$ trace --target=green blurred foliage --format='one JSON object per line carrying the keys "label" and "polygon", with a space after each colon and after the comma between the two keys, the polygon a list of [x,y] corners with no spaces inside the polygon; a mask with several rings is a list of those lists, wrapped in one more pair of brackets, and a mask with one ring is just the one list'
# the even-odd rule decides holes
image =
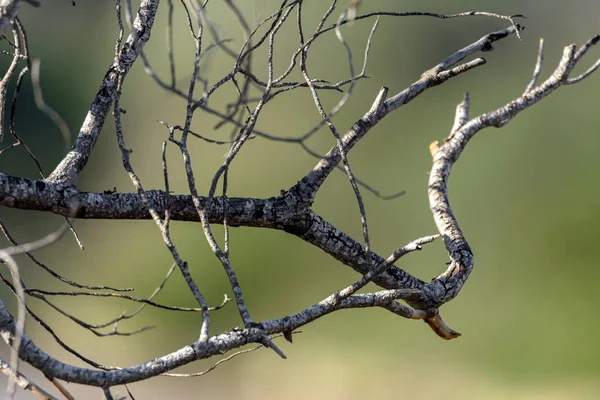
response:
{"label": "green blurred foliage", "polygon": [[[446,321],[464,335],[451,343],[440,340],[421,322],[403,320],[379,309],[337,312],[302,329],[292,345],[280,343],[289,358],[286,362],[263,350],[237,358],[204,377],[185,381],[162,378],[130,386],[136,398],[190,397],[223,398],[355,399],[379,396],[462,399],[593,399],[600,389],[600,347],[597,340],[600,273],[595,245],[599,235],[600,76],[595,75],[578,85],[563,88],[501,129],[485,129],[472,141],[453,171],[449,195],[456,215],[475,253],[476,267],[461,295],[441,310]],[[493,52],[484,54],[488,64],[427,92],[380,123],[349,155],[355,174],[386,195],[403,189],[408,193],[395,201],[383,201],[364,191],[373,249],[384,256],[412,239],[435,232],[426,197],[430,142],[445,138],[452,124],[454,109],[466,90],[471,94],[472,115],[492,110],[520,95],[531,76],[540,36],[546,38],[546,58],[542,80],[554,70],[564,45],[583,42],[600,30],[600,4],[597,0],[557,1],[429,1],[362,1],[361,13],[374,10],[456,12],[474,9],[508,14],[525,13],[523,42],[512,36],[496,44]],[[74,136],[112,58],[117,31],[113,2],[103,2],[51,0],[40,9],[23,6],[22,20],[27,30],[32,56],[42,60],[41,75],[45,98],[68,121]],[[231,231],[231,257],[254,319],[269,319],[296,312],[354,281],[357,275],[322,252],[283,232],[236,228]],[[366,70],[372,78],[360,81],[351,100],[333,120],[342,132],[369,108],[381,85],[397,93],[446,56],[491,31],[505,28],[505,21],[482,17],[447,20],[414,17],[381,19]],[[146,296],[158,285],[172,261],[152,221],[75,221],[86,250],[79,251],[71,237],[39,253],[39,258],[70,279],[87,283],[136,288],[135,295]],[[72,347],[101,363],[126,366],[162,355],[197,339],[200,316],[147,309],[139,318],[122,324],[123,330],[156,324],[156,329],[130,338],[96,338],[32,299],[31,304]],[[123,118],[127,146],[133,149],[132,162],[146,189],[163,188],[159,148],[169,133],[156,120],[184,123],[185,102],[157,88],[138,61],[125,82],[122,105],[127,111]],[[274,196],[300,179],[316,162],[298,146],[257,139],[252,140],[234,162],[229,177],[230,196]],[[225,274],[208,246],[198,223],[172,223],[173,237],[209,302],[216,305],[229,290]],[[29,82],[24,83],[15,126],[49,173],[64,154],[59,132],[34,106]],[[84,190],[134,191],[121,162],[110,117],[78,185]],[[266,107],[257,128],[283,136],[298,136],[320,120],[307,90],[299,90],[280,96]],[[346,232],[360,239],[358,207],[345,175],[337,172],[327,182],[317,197],[315,209]],[[308,62],[311,75],[335,82],[350,76],[344,49],[332,33],[315,41]],[[61,217],[4,209],[0,213],[18,241],[30,240],[57,227]],[[98,324],[136,306],[118,301],[66,298],[59,302],[77,315]],[[440,242],[402,259],[398,266],[426,280],[443,271],[447,257]],[[192,71],[193,47],[180,4],[175,2],[177,74],[179,87],[186,88]],[[191,149],[199,190],[205,192],[227,149],[197,141]],[[165,34],[167,2],[163,0],[147,51],[157,73],[168,79]],[[276,41],[275,73],[283,73],[298,42],[292,16]],[[234,38],[231,47],[239,46],[242,35],[230,12],[218,1],[207,9],[222,37]],[[359,70],[372,19],[342,29],[354,52],[355,66]],[[162,303],[194,306],[194,301],[177,272],[157,299]],[[21,149],[1,155],[2,172],[34,177],[37,172]],[[213,82],[232,67],[232,60],[213,51],[202,60],[202,71]],[[49,353],[80,365],[31,320],[26,331]],[[171,145],[168,154],[172,191],[185,193],[187,185],[179,152]],[[30,286],[66,289],[22,258],[23,277]],[[216,118],[198,113],[192,129],[211,138],[226,139],[231,129],[213,130]],[[279,2],[256,0],[240,4],[252,23],[264,18]],[[234,305],[214,314],[214,334],[240,324]],[[307,32],[313,29],[327,6],[326,2],[307,2],[303,23]],[[325,152],[335,141],[325,128],[308,142],[315,151]],[[222,109],[235,93],[229,86],[210,101]],[[256,74],[266,77],[265,51],[256,52]],[[323,102],[329,109],[341,98],[339,93],[323,93]],[[202,370],[216,361],[211,360],[183,368],[188,372]],[[599,54],[596,47],[577,71],[586,69]],[[72,387],[75,394],[100,396],[94,390]],[[222,227],[213,227],[220,238]]]}

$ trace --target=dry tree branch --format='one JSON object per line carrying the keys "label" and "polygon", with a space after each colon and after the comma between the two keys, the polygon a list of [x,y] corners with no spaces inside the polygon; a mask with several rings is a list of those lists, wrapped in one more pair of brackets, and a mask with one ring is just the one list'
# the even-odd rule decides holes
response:
{"label": "dry tree branch", "polygon": [[[20,50],[20,38],[18,30],[13,26],[12,30],[14,43],[10,43],[14,50],[14,53],[12,61],[10,65],[7,69],[0,83],[0,145],[4,137],[4,118],[6,103],[6,95],[9,82],[13,77],[20,59],[23,57]],[[2,24],[0,18],[0,27]]]}
{"label": "dry tree branch", "polygon": [[[563,55],[556,69],[550,77],[543,83],[502,107],[463,123],[468,118],[469,102],[468,95],[457,108],[457,117],[460,127],[447,138],[443,146],[432,152],[433,164],[429,181],[429,200],[434,219],[440,233],[443,237],[451,262],[447,270],[426,286],[432,289],[426,302],[436,308],[440,305],[452,299],[457,295],[473,268],[473,254],[452,212],[448,201],[447,182],[453,165],[458,159],[472,137],[482,129],[490,126],[499,127],[504,126],[520,112],[532,106],[565,84],[569,84],[569,75],[575,66],[585,54],[589,48],[600,41],[600,35],[596,35],[585,43],[577,52],[574,43],[564,48]],[[541,56],[535,66],[541,64]]]}
{"label": "dry tree branch", "polygon": [[[14,241],[3,222],[0,219],[0,228],[7,238],[14,246],[4,249],[0,251],[5,256],[2,260],[8,258],[9,262],[7,265],[9,266],[13,280],[12,284],[8,281],[0,274],[0,280],[16,295],[19,300],[19,310],[23,307],[41,326],[50,333],[60,346],[83,361],[89,364],[98,367],[102,366],[83,356],[64,343],[52,330],[47,324],[31,311],[30,307],[26,305],[21,295],[23,293],[31,295],[30,289],[26,288],[20,278],[16,281],[14,271],[18,271],[18,267],[14,261],[13,256],[21,254],[25,254],[32,260],[52,274],[52,276],[68,284],[79,287],[87,287],[65,279],[61,277],[53,271],[35,259],[30,253],[56,243],[66,232],[66,225],[61,229],[33,242],[21,245]],[[11,342],[16,350],[17,344],[21,339],[23,334],[16,334],[14,339]],[[33,297],[42,298],[37,294],[33,294]],[[98,287],[99,288],[108,288],[103,286]]]}
{"label": "dry tree branch", "polygon": [[[12,283],[15,288],[15,294],[17,298],[17,318],[14,331],[14,335],[10,342],[11,348],[10,369],[15,372],[19,370],[19,349],[21,345],[24,333],[26,313],[25,308],[25,296],[20,275],[19,267],[12,256],[6,252],[0,249],[0,262],[7,266],[12,276]],[[6,390],[5,398],[13,400],[17,382],[17,375],[13,373],[9,377],[9,381]]]}
{"label": "dry tree branch", "polygon": [[[15,333],[10,343],[12,348],[11,353],[10,370],[16,372],[9,375],[9,382],[6,392],[6,399],[13,399],[17,383],[20,385],[19,381],[19,374],[17,373],[19,369],[19,350],[24,333],[27,306],[25,298],[25,287],[21,279],[19,267],[14,258],[15,255],[32,252],[56,243],[62,236],[65,230],[59,230],[36,241],[21,245],[5,248],[0,250],[0,262],[7,266],[12,276],[12,283],[11,288],[17,299],[17,316]],[[7,237],[10,237],[2,221],[0,219],[0,226]]]}
{"label": "dry tree branch", "polygon": [[[523,93],[524,94],[528,93],[534,88],[538,81],[542,68],[543,60],[544,44],[544,40],[545,39],[541,38],[539,44],[539,48],[535,66],[531,80],[527,87]],[[465,120],[462,125],[467,122]]]}
{"label": "dry tree branch", "polygon": [[42,399],[47,400],[57,400],[57,398],[48,393],[38,386],[33,383],[33,382],[20,372],[16,372],[6,361],[0,358],[0,370],[6,375],[11,378],[15,379],[17,385],[23,389],[31,391],[34,394]]}
{"label": "dry tree branch", "polygon": [[68,185],[74,183],[78,174],[85,166],[104,124],[107,114],[115,99],[117,88],[117,82],[120,76],[127,74],[145,44],[149,40],[151,30],[158,7],[159,0],[142,0],[137,15],[133,24],[133,30],[121,50],[118,60],[112,63],[107,72],[99,90],[93,102],[71,150],[50,175],[47,180]]}
{"label": "dry tree branch", "polygon": [[[20,354],[21,358],[46,374],[57,379],[93,386],[107,387],[139,381],[158,375],[194,361],[211,357],[242,346],[249,343],[261,343],[278,351],[271,343],[265,344],[265,336],[293,330],[333,311],[341,309],[372,307],[382,307],[399,315],[410,318],[414,316],[414,311],[394,301],[398,299],[405,299],[415,294],[414,290],[398,289],[366,294],[357,294],[344,299],[332,309],[325,303],[319,303],[303,312],[278,319],[260,322],[257,328],[247,328],[209,337],[206,341],[197,341],[177,351],[139,365],[125,368],[100,371],[65,364],[45,353],[34,344],[28,336],[24,334]],[[14,337],[15,322],[0,300],[0,333],[5,340],[12,341]],[[418,311],[416,317],[422,318],[423,313]]]}
{"label": "dry tree branch", "polygon": [[[40,83],[40,60],[37,59],[32,61],[31,66],[31,79],[34,95],[34,97],[37,108],[50,118],[59,129],[63,138],[66,152],[70,148],[71,134],[70,130],[67,124],[57,111],[56,111],[44,101],[42,89]],[[77,243],[81,250],[85,249],[69,218],[65,216],[65,220]]]}
{"label": "dry tree branch", "polygon": [[[295,229],[301,230],[299,233],[302,238],[314,244],[333,255],[340,260],[351,265],[356,269],[365,273],[368,271],[364,263],[364,259],[359,256],[360,252],[357,254],[349,253],[351,256],[342,255],[329,248],[329,244],[325,241],[324,243],[320,238],[318,239],[309,235],[305,229],[299,227]],[[398,270],[393,273],[384,274],[376,280],[378,284],[384,284],[384,287],[393,287],[400,282],[411,285],[413,287],[417,287],[422,284],[417,280],[413,280],[404,273]],[[250,221],[239,220],[235,222],[240,225],[273,227],[273,224],[265,222],[269,219],[267,218],[257,221],[253,218],[249,218],[248,213],[246,213],[246,218],[253,220]],[[312,224],[314,226],[318,226],[324,229],[323,231],[331,231],[330,227],[322,220],[319,221],[318,217],[314,217]],[[272,209],[274,201],[267,201],[269,200],[261,202],[256,202],[255,206],[260,209]],[[194,215],[183,216],[174,212],[171,217],[175,219],[198,220],[192,216]],[[94,216],[92,211],[93,207],[89,208],[85,207],[86,215],[79,215],[82,217],[90,218],[97,217],[101,217],[101,215]],[[173,205],[177,203],[182,204],[186,204],[186,201],[181,202],[181,197],[177,198],[169,198],[169,204]],[[131,214],[132,209],[128,209],[129,215],[126,216],[129,218],[148,218],[142,215],[141,211],[136,215]],[[98,194],[95,194],[93,203],[101,204],[107,201],[98,200]],[[477,44],[477,46],[486,47],[486,40],[480,40]],[[506,32],[502,32],[502,35],[494,34],[489,36],[493,38],[503,37]],[[342,236],[344,240],[352,243],[352,239]],[[244,204],[244,200],[240,198],[239,203],[241,207]],[[282,223],[277,225],[281,228],[285,228],[286,224]],[[232,204],[232,199],[228,199],[230,209]],[[470,46],[468,51],[473,51],[472,48],[476,46]],[[292,225],[286,230],[293,231]],[[180,209],[186,209],[186,207],[177,206]],[[336,237],[340,237],[340,233],[336,232]],[[374,109],[378,108],[376,101]],[[245,216],[238,214],[238,216],[243,218]],[[33,187],[33,182],[28,185]],[[125,217],[124,214],[118,217]],[[216,215],[215,218],[218,222],[218,218]],[[157,196],[159,199],[163,196]],[[217,202],[217,210],[219,208]],[[108,215],[104,214],[104,218]],[[115,198],[122,197],[121,195]],[[467,51],[463,51],[464,54]],[[131,203],[129,200],[127,203]],[[425,74],[427,76],[431,75]]]}
{"label": "dry tree branch", "polygon": [[32,61],[31,76],[32,85],[34,93],[34,97],[37,108],[50,118],[59,129],[63,138],[65,145],[67,151],[69,149],[71,140],[71,133],[67,124],[60,114],[44,101],[43,94],[40,82],[40,66],[41,62],[38,58]]}
{"label": "dry tree branch", "polygon": [[[381,307],[403,318],[422,319],[441,337],[449,340],[459,335],[442,320],[438,309],[458,294],[473,268],[473,256],[448,203],[447,182],[452,167],[472,137],[486,126],[500,127],[562,85],[580,82],[600,67],[600,60],[579,76],[569,77],[574,67],[599,39],[597,35],[576,51],[575,45],[568,46],[553,76],[535,88],[542,66],[543,49],[541,45],[532,79],[522,96],[501,108],[469,120],[469,96],[457,107],[454,124],[444,144],[430,146],[433,162],[429,183],[429,202],[439,233],[412,241],[385,259],[370,250],[366,212],[358,185],[374,190],[353,175],[347,153],[387,115],[425,91],[485,63],[484,58],[466,59],[475,53],[493,50],[493,43],[523,30],[510,16],[481,12],[450,14],[379,12],[357,15],[358,2],[351,3],[333,25],[325,26],[338,4],[333,0],[310,37],[303,33],[303,2],[283,0],[278,9],[252,29],[238,7],[231,1],[224,2],[244,32],[241,50],[234,52],[208,16],[208,2],[182,2],[195,48],[192,74],[186,91],[177,88],[173,31],[174,3],[168,0],[167,41],[168,78],[163,81],[152,67],[142,48],[149,39],[159,0],[142,0],[134,21],[129,0],[125,0],[125,21],[131,31],[125,43],[120,1],[117,1],[118,36],[115,45],[115,56],[72,147],[48,179],[29,179],[0,173],[0,205],[20,209],[52,212],[67,217],[93,219],[153,219],[175,263],[149,298],[126,295],[104,286],[83,286],[62,277],[29,254],[40,246],[18,245],[0,220],[0,226],[14,247],[4,250],[0,256],[10,267],[13,283],[0,275],[1,280],[20,297],[16,321],[0,299],[0,335],[14,348],[10,379],[18,379],[17,356],[42,372],[58,386],[62,380],[103,388],[105,398],[113,398],[111,387],[159,376],[194,361],[220,355],[251,343],[270,348],[285,359],[283,351],[273,343],[273,335],[282,335],[291,342],[292,331],[330,313],[344,309]],[[293,315],[256,322],[250,316],[236,272],[230,260],[229,226],[277,229],[299,237],[363,275],[352,284]],[[448,56],[405,89],[388,98],[388,88],[381,89],[366,114],[343,134],[331,119],[347,102],[359,80],[366,77],[367,57],[380,16],[387,17],[427,16],[442,19],[481,15],[510,21],[511,27],[489,34]],[[202,312],[199,340],[143,364],[120,368],[101,365],[71,349],[25,303],[25,294],[41,300],[70,320],[101,336],[130,334],[116,329],[119,321],[135,316],[147,305],[180,311]],[[161,87],[186,103],[183,124],[161,122],[168,130],[168,141],[162,143],[162,165],[165,190],[145,190],[132,164],[122,121],[121,97],[125,78],[139,54],[150,77]],[[298,145],[314,156],[305,141],[326,124],[335,138],[335,144],[297,184],[270,198],[228,197],[230,167],[248,141],[257,136]],[[218,334],[210,332],[210,313],[226,304],[210,309],[171,237],[171,221],[200,221],[204,236],[227,275],[244,328]],[[80,192],[75,180],[87,163],[111,106],[123,165],[137,192]],[[309,90],[321,118],[318,125],[301,136],[291,138],[255,130],[266,105],[278,95],[304,88]],[[344,168],[359,204],[365,246],[324,219],[311,208],[320,188],[334,169]],[[135,311],[101,324],[90,324],[50,302],[51,296],[88,296],[120,298],[143,304]],[[346,50],[350,76],[334,85],[308,73],[307,62],[313,42],[331,30]],[[417,250],[441,236],[451,260],[448,269],[431,282],[426,283],[394,265],[405,254]],[[206,198],[199,195],[188,137],[201,138],[201,144],[231,144],[212,180]],[[28,287],[20,279],[12,254],[23,253],[58,279],[77,288],[100,291],[53,291]],[[25,310],[47,330],[62,347],[96,369],[68,365],[42,351],[23,331]],[[8,1],[5,9],[0,6],[0,25],[13,21],[14,57],[0,85],[0,115],[6,104],[6,85],[11,80],[21,59],[29,60],[24,30],[16,17],[17,1]],[[177,265],[200,308],[169,307],[153,301]],[[355,73],[352,52],[341,31],[341,26],[372,17],[378,18],[368,36],[361,73]],[[281,76],[275,76],[276,42],[292,11],[296,10],[299,45]],[[171,194],[166,152],[168,142],[175,144],[181,153],[189,194]],[[216,141],[190,129],[198,110],[219,117],[215,129],[230,123],[231,141]],[[200,61],[211,51],[220,51],[234,61],[230,70],[214,83],[202,72]],[[210,97],[231,82],[237,98],[225,104],[225,111],[208,104]],[[328,113],[321,103],[320,90],[347,90]],[[27,65],[19,76],[11,111],[11,132],[25,149],[14,127],[14,111],[22,77],[28,70]],[[258,72],[253,65],[257,50],[266,49],[266,70]],[[215,223],[224,225],[224,246],[219,245],[210,226]],[[371,281],[383,289],[372,293],[357,293]],[[293,72],[301,72],[303,81],[290,80]],[[34,86],[39,88],[38,71],[33,69]],[[211,367],[250,350],[243,350],[229,356]],[[96,330],[113,325],[113,332],[103,333]],[[222,196],[215,196],[222,180]]]}
{"label": "dry tree branch", "polygon": [[[321,103],[318,93],[311,80],[306,68],[306,63],[309,47],[305,46],[305,42],[301,22],[301,10],[302,2],[298,6],[298,17],[297,22],[300,39],[300,45],[303,50],[301,56],[300,69],[311,92],[316,107],[322,119],[329,128],[335,138],[337,150],[342,160],[348,179],[356,197],[358,203],[360,214],[362,227],[363,239],[365,243],[365,250],[369,255],[370,249],[370,243],[366,213],[363,199],[350,166],[339,132],[331,120],[331,116],[326,113]],[[345,47],[348,57],[348,61],[350,68],[350,76],[354,77],[354,73],[352,53],[349,46],[342,36],[340,28],[340,24],[347,12],[341,14],[335,31],[338,39]],[[332,111],[333,114],[343,107],[352,94],[355,83],[354,79],[350,84],[348,91],[336,105]],[[335,1],[323,17],[320,22],[315,31],[318,32],[330,14],[334,11]],[[374,32],[378,22],[376,22],[371,32]]]}
{"label": "dry tree branch", "polygon": [[[522,28],[518,26],[512,26],[504,30],[488,34],[476,42],[456,52],[434,67],[424,72],[419,80],[411,85],[406,89],[384,101],[383,100],[387,94],[387,88],[382,88],[370,111],[358,121],[354,125],[342,138],[343,150],[347,152],[375,125],[390,112],[411,101],[417,96],[427,89],[441,84],[447,80],[474,67],[484,64],[486,60],[479,58],[454,68],[453,66],[475,52],[480,51],[489,51],[493,49],[492,43],[515,33]],[[305,201],[310,204],[314,201],[316,193],[325,180],[342,159],[336,146],[329,151],[310,173],[305,176],[299,184],[301,191],[307,191],[309,195]]]}
{"label": "dry tree branch", "polygon": [[[159,213],[155,210],[152,204],[147,197],[139,178],[132,168],[129,158],[130,150],[126,148],[121,123],[121,109],[119,103],[121,89],[127,68],[121,62],[121,58],[115,60],[118,73],[116,91],[114,99],[114,114],[118,144],[121,151],[123,165],[130,177],[134,185],[138,189],[138,194],[144,205],[147,211],[152,217],[160,230],[166,245],[180,269],[191,291],[202,310],[202,322],[200,332],[200,340],[207,340],[210,321],[208,306],[196,283],[191,277],[187,263],[182,260],[176,248],[171,239],[168,223],[164,223],[161,218]],[[117,41],[116,49],[119,47],[119,43],[123,33],[123,27],[120,21],[119,9],[117,13],[119,20],[119,24],[121,29],[119,38]]]}
{"label": "dry tree branch", "polygon": [[[202,29],[196,38],[196,59],[194,65],[194,69],[190,83],[188,94],[186,119],[182,134],[181,140],[175,142],[180,148],[184,162],[188,184],[194,205],[199,216],[208,243],[225,270],[231,285],[239,312],[245,327],[251,326],[253,323],[244,301],[242,291],[234,270],[227,255],[219,246],[212,233],[206,213],[206,208],[201,206],[198,192],[196,188],[194,174],[190,156],[187,146],[187,137],[195,109],[193,99],[195,83],[199,70],[199,56],[201,49]],[[249,138],[256,121],[270,91],[270,83],[273,78],[273,42],[275,34],[286,20],[293,8],[289,7],[284,11],[280,11],[271,27],[269,35],[269,53],[268,57],[269,83],[266,88],[261,99],[250,116],[246,127],[241,129],[224,162],[217,171],[212,181],[207,198],[206,204],[211,204],[219,181],[235,157]],[[235,64],[241,63],[241,56]]]}
{"label": "dry tree branch", "polygon": [[[40,249],[39,245],[35,244],[20,245],[12,236],[8,231],[4,222],[0,218],[0,229],[6,238],[15,248],[15,249],[10,250],[11,253],[18,254],[24,253],[30,260],[50,274],[54,278],[71,286],[79,288],[93,290],[109,290],[119,292],[134,290],[131,288],[124,288],[122,289],[101,285],[94,286],[81,284],[68,279],[57,273],[51,268],[37,259],[31,252],[31,248]],[[61,238],[66,231],[68,225],[64,225],[56,231],[47,236],[43,240],[49,240],[53,243]]]}

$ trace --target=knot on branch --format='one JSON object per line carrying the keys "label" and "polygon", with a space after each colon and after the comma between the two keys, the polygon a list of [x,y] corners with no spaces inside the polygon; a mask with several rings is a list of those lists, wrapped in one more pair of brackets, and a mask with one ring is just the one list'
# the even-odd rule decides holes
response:
{"label": "knot on branch", "polygon": [[274,198],[274,207],[275,223],[276,227],[292,234],[299,236],[304,234],[309,230],[311,225],[310,212],[310,206],[315,199],[308,195],[306,190],[312,190],[307,187],[311,185],[303,180],[284,193],[280,196]]}

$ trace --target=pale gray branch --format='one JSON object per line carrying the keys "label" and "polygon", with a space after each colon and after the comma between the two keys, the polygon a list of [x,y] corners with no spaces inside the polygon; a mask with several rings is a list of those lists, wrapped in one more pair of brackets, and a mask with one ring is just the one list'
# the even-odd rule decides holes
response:
{"label": "pale gray branch", "polygon": [[[404,90],[386,100],[382,106],[372,106],[370,111],[354,124],[350,130],[345,133],[341,140],[344,152],[350,151],[358,141],[364,137],[368,131],[392,111],[412,100],[428,88],[437,86],[461,72],[465,72],[473,67],[483,64],[482,59],[478,59],[456,70],[447,70],[470,55],[478,51],[489,51],[493,49],[492,43],[517,32],[522,28],[518,25],[486,35],[477,41],[451,55],[434,67],[423,73],[420,79]],[[306,196],[305,200],[308,204],[312,204],[318,190],[328,176],[343,159],[337,144],[327,153],[313,169],[298,183],[298,187]],[[378,96],[374,103],[381,102]],[[378,112],[372,112],[374,108]]]}
{"label": "pale gray branch", "polygon": [[433,165],[430,174],[428,190],[430,206],[436,225],[444,240],[451,262],[447,270],[430,283],[425,286],[425,303],[436,308],[455,297],[461,289],[473,268],[474,263],[472,251],[459,227],[448,200],[447,183],[453,164],[457,161],[472,137],[481,130],[489,126],[502,127],[511,120],[520,112],[532,106],[565,84],[569,84],[569,74],[590,48],[600,41],[600,36],[595,36],[582,45],[578,52],[574,44],[565,47],[560,61],[555,71],[546,81],[506,105],[491,112],[483,114],[465,123],[464,116],[468,115],[469,100],[467,95],[457,109],[458,130],[454,130],[441,147],[432,149]]}
{"label": "pale gray branch", "polygon": [[[27,335],[23,335],[19,353],[20,358],[41,371],[47,376],[66,381],[105,388],[138,381],[162,374],[194,361],[211,357],[251,343],[265,344],[265,336],[293,330],[336,310],[342,309],[372,307],[382,307],[404,317],[421,319],[426,315],[422,312],[413,310],[394,301],[417,294],[414,290],[400,289],[350,296],[332,308],[327,302],[319,303],[300,313],[259,323],[255,327],[237,330],[214,336],[210,336],[207,340],[194,342],[174,352],[138,365],[125,368],[102,371],[79,367],[63,363],[41,350]],[[15,336],[15,322],[0,299],[0,334],[7,343],[13,343]]]}
{"label": "pale gray branch", "polygon": [[532,90],[536,85],[538,81],[542,68],[543,62],[544,44],[544,40],[545,39],[541,38],[539,44],[539,48],[538,52],[535,66],[531,81],[530,81],[523,94],[525,94]]}
{"label": "pale gray branch", "polygon": [[85,166],[102,129],[107,115],[116,95],[117,83],[119,75],[126,75],[137,58],[145,43],[149,40],[159,1],[155,0],[143,0],[133,24],[133,30],[121,50],[118,61],[111,64],[92,103],[77,137],[71,149],[47,179],[51,181],[69,184],[74,184],[79,173]]}
{"label": "pale gray branch", "polygon": [[32,393],[45,400],[58,400],[58,399],[42,389],[34,383],[28,378],[20,372],[15,372],[11,367],[8,362],[0,358],[0,369],[6,376],[11,377],[16,380],[16,384],[23,389],[31,391]]}
{"label": "pale gray branch", "polygon": [[[13,339],[11,343],[11,353],[10,366],[11,370],[15,372],[19,370],[19,354],[18,350],[22,342],[24,333],[26,314],[25,296],[21,279],[19,267],[12,256],[4,250],[0,250],[0,262],[6,265],[11,273],[14,292],[17,298],[17,318],[15,326]],[[17,383],[17,375],[12,373],[9,377],[9,382],[6,391],[6,399],[13,400]]]}

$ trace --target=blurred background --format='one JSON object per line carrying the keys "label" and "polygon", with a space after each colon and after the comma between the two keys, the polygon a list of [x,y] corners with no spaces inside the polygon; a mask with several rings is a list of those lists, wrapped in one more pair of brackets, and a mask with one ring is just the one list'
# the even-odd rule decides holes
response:
{"label": "blurred background", "polygon": [[[600,270],[597,249],[600,232],[600,129],[600,76],[598,72],[580,84],[562,88],[500,129],[486,129],[476,136],[453,169],[449,190],[452,206],[475,255],[475,269],[459,296],[440,310],[446,322],[464,336],[452,341],[441,340],[421,321],[405,320],[380,309],[340,311],[304,327],[292,345],[278,339],[287,361],[264,349],[232,359],[204,377],[188,379],[158,378],[128,386],[136,399],[181,398],[249,399],[348,399],[406,397],[425,399],[596,399],[600,390],[599,289]],[[521,95],[530,79],[541,36],[547,41],[542,80],[554,71],[565,44],[582,43],[600,31],[600,2],[595,0],[555,1],[459,1],[437,2],[376,0],[362,2],[360,13],[377,10],[451,13],[472,10],[528,15],[521,41],[512,36],[494,44],[495,51],[483,54],[487,64],[427,92],[381,121],[349,155],[355,175],[386,195],[405,189],[406,195],[386,202],[363,190],[373,250],[384,256],[415,238],[435,233],[426,195],[431,141],[445,139],[453,122],[455,107],[467,90],[471,94],[471,116],[492,110]],[[20,17],[27,31],[32,56],[41,60],[41,81],[46,101],[64,116],[75,136],[113,56],[118,29],[113,2],[53,0],[36,9],[24,4]],[[231,258],[255,321],[293,314],[358,279],[357,274],[321,251],[284,232],[235,227],[231,232]],[[370,79],[360,81],[346,107],[333,120],[342,132],[368,110],[381,85],[397,93],[442,59],[486,34],[509,26],[506,21],[481,17],[442,20],[423,17],[384,17],[375,35],[367,68]],[[75,226],[86,248],[82,252],[69,234],[53,247],[37,252],[37,257],[68,278],[87,284],[135,288],[134,296],[149,296],[173,262],[153,221],[76,221]],[[149,309],[119,327],[126,331],[153,324],[156,328],[131,337],[96,337],[32,298],[29,303],[75,350],[105,365],[130,366],[181,348],[198,337],[200,315]],[[122,100],[125,141],[132,150],[132,163],[146,189],[162,189],[161,145],[169,133],[156,119],[183,125],[186,102],[160,89],[145,72],[139,59],[125,81]],[[296,145],[257,138],[249,142],[233,163],[229,175],[229,196],[271,197],[300,180],[317,162]],[[174,240],[210,304],[217,305],[229,290],[225,273],[207,244],[199,223],[171,223]],[[34,105],[30,80],[26,78],[16,116],[16,128],[49,174],[63,157],[64,147],[58,130]],[[129,192],[135,190],[123,168],[115,138],[113,117],[109,118],[79,182],[80,190]],[[257,128],[281,136],[297,137],[320,121],[308,89],[284,93],[265,107]],[[316,199],[315,211],[355,238],[362,238],[357,203],[345,175],[338,171],[329,178]],[[312,76],[336,82],[350,77],[344,49],[332,33],[316,40],[307,63]],[[56,229],[63,220],[59,216],[2,208],[0,215],[17,241],[24,242]],[[63,298],[56,302],[87,322],[101,323],[138,307],[117,299]],[[180,2],[174,2],[176,68],[179,87],[186,90],[192,69],[194,47]],[[447,258],[441,241],[403,259],[397,265],[426,281],[444,270]],[[199,190],[204,194],[228,147],[197,141],[190,145]],[[168,81],[166,42],[167,1],[163,1],[146,51],[156,71]],[[239,48],[242,33],[230,11],[220,2],[210,2],[207,13],[223,38],[232,38],[231,48]],[[275,74],[282,74],[298,44],[293,16],[276,41]],[[0,156],[1,172],[36,178],[36,167],[20,148]],[[373,18],[343,28],[359,71]],[[194,306],[195,302],[177,271],[156,300],[169,305]],[[27,333],[46,351],[68,363],[84,365],[65,351],[34,321],[28,320]],[[69,291],[23,257],[18,260],[28,286]],[[214,82],[232,68],[232,59],[213,51],[202,59],[202,74]],[[167,156],[173,192],[188,193],[180,151],[170,144]],[[250,22],[256,24],[278,7],[277,0],[237,1]],[[191,129],[212,139],[227,140],[231,128],[214,129],[215,118],[198,112]],[[234,304],[213,314],[212,333],[216,334],[241,324]],[[306,2],[303,22],[306,32],[312,31],[329,2]],[[335,143],[330,132],[323,128],[307,144],[315,151],[324,152]],[[211,105],[222,110],[234,94],[231,84],[211,98]],[[101,391],[69,384],[68,389],[78,398],[101,398]],[[600,55],[600,48],[593,48],[574,73],[585,71]],[[199,372],[214,364],[217,358],[192,364],[176,372]],[[268,75],[262,50],[256,54],[255,72],[264,79]],[[23,372],[47,389],[47,380],[26,365]],[[339,100],[341,93],[322,93],[327,110]],[[14,310],[13,297],[2,287],[2,299]],[[21,390],[18,399],[37,398]],[[4,72],[11,58],[0,59]],[[123,387],[112,392],[126,395]],[[223,229],[214,226],[219,239]]]}

